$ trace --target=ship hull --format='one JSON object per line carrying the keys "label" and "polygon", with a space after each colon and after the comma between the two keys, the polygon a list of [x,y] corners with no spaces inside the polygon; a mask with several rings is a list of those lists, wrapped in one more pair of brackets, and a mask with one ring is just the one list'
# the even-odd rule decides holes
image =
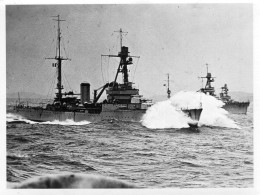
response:
{"label": "ship hull", "polygon": [[[29,120],[41,122],[54,121],[62,121],[71,120],[76,122],[87,121],[92,122],[96,122],[104,120],[113,120],[126,121],[139,122],[141,121],[143,116],[146,112],[146,109],[130,110],[115,110],[111,111],[107,110],[103,111],[100,113],[95,113],[91,114],[86,111],[85,112],[71,111],[65,112],[67,111],[52,111],[44,109],[25,108],[20,108],[16,107],[15,109],[7,111],[10,113],[13,113],[21,116]],[[183,110],[183,112],[187,114],[192,120],[189,124],[192,127],[197,126],[200,116],[202,109],[192,109],[188,110]]]}
{"label": "ship hull", "polygon": [[225,110],[232,114],[245,114],[247,113],[247,109],[250,103],[248,102],[228,102],[230,103],[226,103],[223,107]]}
{"label": "ship hull", "polygon": [[12,113],[19,115],[27,119],[40,122],[53,121],[57,120],[58,121],[62,121],[71,120],[77,122],[83,121],[96,122],[104,120],[111,120],[113,119],[123,121],[140,121],[142,117],[146,110],[127,111],[122,110],[114,111],[104,111],[100,113],[101,114],[95,113],[91,114],[87,112],[63,111],[53,111],[42,109],[22,108],[18,108],[20,109],[14,109]]}
{"label": "ship hull", "polygon": [[201,114],[203,109],[201,108],[199,109],[190,109],[182,110],[183,112],[189,116],[192,120],[188,122],[188,125],[192,128],[196,128],[198,127],[198,123],[200,119]]}
{"label": "ship hull", "polygon": [[199,121],[200,119],[201,114],[202,110],[203,109],[189,109],[185,110],[181,110],[188,115],[191,119],[195,121]]}

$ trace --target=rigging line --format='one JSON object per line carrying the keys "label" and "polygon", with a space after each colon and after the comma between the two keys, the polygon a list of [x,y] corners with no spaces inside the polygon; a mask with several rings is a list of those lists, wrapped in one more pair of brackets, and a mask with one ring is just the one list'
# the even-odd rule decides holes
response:
{"label": "rigging line", "polygon": [[140,58],[138,58],[135,68],[132,80],[133,83],[134,80],[136,71],[139,61]]}
{"label": "rigging line", "polygon": [[65,74],[63,71],[63,76],[65,77],[65,81],[66,80],[70,90],[72,90],[72,89]]}
{"label": "rigging line", "polygon": [[111,58],[111,59],[118,64],[115,65],[117,65],[121,62],[115,58]]}
{"label": "rigging line", "polygon": [[[111,50],[109,49],[110,52],[112,52],[113,50],[116,49],[116,51],[118,51],[118,41],[120,37],[119,35],[118,36],[117,35],[113,45],[112,46]],[[111,54],[111,53],[108,53]],[[120,49],[121,50],[121,48]],[[112,50],[112,51],[111,50]]]}
{"label": "rigging line", "polygon": [[[56,48],[56,45],[54,45],[54,41],[56,40],[53,38],[52,41],[50,45],[49,49],[48,49],[49,53],[48,53],[47,57],[51,55],[51,52],[53,52],[53,49],[51,49],[55,47]],[[54,45],[54,46],[53,46]]]}
{"label": "rigging line", "polygon": [[68,59],[70,55],[71,57],[71,53],[70,50],[71,52],[70,41],[68,37],[67,44],[67,55],[68,53],[67,57]]}
{"label": "rigging line", "polygon": [[[107,49],[110,51],[108,52],[110,56],[113,52],[116,47],[117,52],[118,50],[118,41],[120,37],[121,36],[117,35],[115,40],[114,41],[113,45],[112,43],[112,48],[110,49],[111,48]],[[108,66],[107,70],[108,80],[108,82],[110,78],[109,77],[109,71],[110,61],[110,57],[108,57]],[[119,61],[117,61],[114,57],[113,60],[115,60],[116,63],[119,63]],[[104,82],[103,72],[102,71],[103,82]],[[116,34],[112,33],[111,36],[113,36]],[[114,68],[113,70],[113,76],[114,74]],[[101,69],[102,70],[102,66]],[[121,51],[121,48],[120,49]]]}
{"label": "rigging line", "polygon": [[102,54],[101,56],[101,71],[102,75],[103,83],[105,83],[104,78],[102,65]]}
{"label": "rigging line", "polygon": [[[56,56],[55,54],[56,57],[58,53],[58,38],[56,38],[55,52]],[[54,29],[56,27],[54,24]],[[56,37],[56,36],[55,35],[55,37]]]}
{"label": "rigging line", "polygon": [[53,75],[53,80],[50,90],[51,93],[48,95],[53,94],[53,92],[55,88],[56,74]]}
{"label": "rigging line", "polygon": [[[117,63],[112,63],[113,65],[113,70],[112,71],[113,75],[115,75],[118,68],[118,64],[121,63],[114,58],[111,59]],[[112,77],[112,79],[113,79],[113,78]]]}
{"label": "rigging line", "polygon": [[52,86],[54,85],[56,73],[54,71],[53,78],[51,84],[51,85],[47,94],[46,99],[48,99],[50,91],[54,89],[53,88]]}
{"label": "rigging line", "polygon": [[[131,48],[134,48],[132,46],[135,46],[136,44],[132,41],[130,39],[127,38],[127,36],[125,35],[125,39],[126,41],[124,41],[130,44],[126,44],[131,46]],[[131,46],[131,45],[133,45]]]}
{"label": "rigging line", "polygon": [[[67,37],[62,40],[67,40],[63,42],[63,44],[67,43],[67,54],[66,51],[65,52],[67,56],[66,57],[70,56],[70,44],[69,46],[70,41],[71,33],[70,35],[69,27],[67,24],[65,28],[64,29],[63,27],[64,35]],[[63,49],[65,50],[65,48]]]}
{"label": "rigging line", "polygon": [[116,49],[117,51],[121,51],[121,48],[118,49],[119,45],[118,47],[118,41],[120,38],[120,36],[118,34],[116,41],[115,46],[116,44]]}
{"label": "rigging line", "polygon": [[[33,72],[36,73],[37,73],[41,67],[41,65],[43,65],[45,61],[44,57],[42,60],[44,62],[39,63],[39,66],[35,66],[37,69]],[[50,45],[51,48],[54,41],[54,39],[53,39]],[[45,51],[44,53],[46,53]],[[49,50],[50,52],[50,49]]]}
{"label": "rigging line", "polygon": [[[33,72],[32,76],[33,75],[37,75],[36,76],[37,77],[39,71],[45,63],[45,59],[43,57],[42,59],[39,63],[38,62],[36,66],[33,66],[32,70]],[[36,77],[34,76],[34,77],[28,80],[27,85],[30,87],[34,82],[32,82],[33,78],[34,78]],[[50,48],[52,45],[54,41],[54,39],[53,39],[50,45],[51,45]],[[46,50],[43,52],[46,53]],[[29,81],[31,83],[28,84]],[[50,52],[50,49],[49,50]]]}
{"label": "rigging line", "polygon": [[67,51],[66,53],[65,45],[63,41],[61,41],[62,43],[65,54],[66,58],[68,58]]}
{"label": "rigging line", "polygon": [[56,46],[55,51],[56,49],[55,53],[55,56],[57,56],[58,52],[58,40],[56,40]]}
{"label": "rigging line", "polygon": [[108,65],[107,71],[108,81],[108,83],[110,79],[109,74],[109,67],[110,63],[109,62],[110,62],[110,58],[108,58]]}
{"label": "rigging line", "polygon": [[[110,79],[109,74],[110,66],[109,68],[110,63],[109,65],[109,58],[110,60],[109,56],[107,59],[107,63],[108,63],[106,71],[107,75],[107,80],[109,83]],[[108,54],[111,55],[110,51],[112,50],[108,49]],[[113,32],[112,35],[110,36],[113,36]]]}

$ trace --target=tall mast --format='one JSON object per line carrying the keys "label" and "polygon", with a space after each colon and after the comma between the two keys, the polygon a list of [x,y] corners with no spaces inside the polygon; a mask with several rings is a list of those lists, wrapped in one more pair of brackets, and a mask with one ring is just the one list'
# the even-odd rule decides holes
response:
{"label": "tall mast", "polygon": [[62,81],[62,73],[61,75],[62,69],[62,60],[69,60],[71,59],[61,57],[61,47],[60,49],[61,41],[61,37],[60,22],[65,20],[60,19],[60,15],[56,15],[58,16],[52,16],[58,18],[53,20],[58,22],[57,34],[58,48],[58,57],[57,55],[53,58],[45,58],[48,59],[53,59],[57,60],[57,64],[56,62],[55,67],[57,67],[58,76],[57,77],[57,87],[58,93],[56,93],[56,100],[58,100],[61,104],[62,102],[62,88],[63,90]]}
{"label": "tall mast", "polygon": [[[57,84],[58,94],[58,99],[61,100],[62,95],[62,91],[63,87],[61,83],[62,82],[61,78],[62,80],[61,75],[61,57],[60,53],[61,55],[60,45],[61,39],[60,24],[60,17],[58,14],[57,18],[58,17],[57,21],[58,23],[58,30],[57,28],[58,32],[58,58],[57,56],[58,62],[58,75],[57,80],[58,80]],[[66,20],[61,20],[64,21]]]}
{"label": "tall mast", "polygon": [[171,96],[170,84],[168,83],[170,83],[169,74],[168,72],[167,77],[167,98],[169,99]]}
{"label": "tall mast", "polygon": [[129,32],[123,32],[121,28],[120,29],[119,31],[113,31],[115,32],[119,32],[120,36],[120,48],[122,48],[122,38],[123,34],[127,34]]}
{"label": "tall mast", "polygon": [[[120,55],[121,59],[120,62],[119,67],[121,66],[121,71],[123,74],[123,76],[124,84],[128,83],[128,75],[127,64],[131,64],[133,62],[127,62],[128,52],[128,47],[127,49],[123,49],[122,38],[123,40],[123,33],[126,34],[127,34],[127,32],[123,32],[121,28],[120,29],[119,31],[113,31],[115,32],[119,32],[120,38],[120,51],[121,49]],[[117,79],[118,74],[120,70],[120,69],[118,69],[114,82],[115,83]]]}
{"label": "tall mast", "polygon": [[127,66],[132,64],[132,59],[133,57],[140,58],[140,56],[130,56],[128,51],[128,47],[123,46],[122,43],[122,36],[124,33],[126,34],[127,32],[123,32],[121,28],[120,29],[119,31],[113,31],[115,32],[119,32],[120,36],[120,53],[119,51],[118,55],[100,55],[103,56],[114,57],[118,57],[120,58],[120,62],[118,67],[116,75],[114,80],[114,84],[115,84],[119,73],[121,72],[123,75],[123,80],[125,85],[128,85],[129,81],[128,80],[128,70]]}
{"label": "tall mast", "polygon": [[215,96],[215,91],[214,87],[211,86],[211,83],[214,82],[214,78],[216,78],[211,76],[211,73],[208,72],[208,65],[206,62],[207,72],[206,77],[198,77],[203,79],[204,78],[206,79],[206,83],[205,87],[200,90],[206,94],[210,94],[209,95]]}

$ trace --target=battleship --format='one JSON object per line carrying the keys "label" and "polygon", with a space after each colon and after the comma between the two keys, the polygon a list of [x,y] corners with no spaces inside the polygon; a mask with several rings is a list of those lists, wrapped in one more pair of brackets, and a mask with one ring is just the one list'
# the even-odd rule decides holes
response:
{"label": "battleship", "polygon": [[201,77],[199,78],[206,79],[206,83],[205,87],[198,90],[208,95],[215,97],[223,102],[225,104],[221,107],[223,108],[227,111],[232,114],[245,114],[247,113],[247,109],[250,103],[249,101],[245,102],[241,102],[235,101],[228,95],[228,89],[227,84],[223,84],[225,85],[220,89],[222,90],[219,96],[219,98],[215,93],[215,88],[210,84],[215,81],[214,80],[215,77],[212,77],[211,73],[209,72],[208,71],[208,64],[206,64],[207,68],[207,73],[206,77]]}
{"label": "battleship", "polygon": [[[135,56],[129,55],[128,47],[122,45],[122,34],[124,33],[121,28],[118,32],[120,36],[120,52],[116,55],[100,55],[103,56],[119,58],[119,63],[115,77],[112,82],[108,82],[99,88],[94,90],[93,99],[90,99],[90,83],[85,82],[80,84],[80,93],[77,94],[72,91],[67,92],[63,92],[62,77],[62,62],[70,59],[61,56],[61,31],[60,22],[65,20],[60,19],[59,14],[54,20],[58,22],[57,29],[57,48],[56,56],[51,58],[46,58],[46,59],[56,60],[52,65],[57,69],[57,90],[53,103],[48,104],[45,106],[33,106],[25,105],[22,103],[17,103],[13,108],[11,112],[30,120],[39,122],[59,120],[60,121],[72,120],[76,122],[84,121],[95,122],[105,120],[134,121],[138,122],[142,120],[142,116],[145,114],[147,109],[153,105],[152,101],[148,99],[144,99],[139,93],[139,90],[133,86],[134,83],[129,81],[129,73],[128,66],[133,65],[133,58],[140,58],[140,56]],[[192,119],[190,126],[196,126],[199,120],[202,109],[182,109],[183,112]],[[106,92],[107,98],[101,102],[99,100],[105,90]],[[118,82],[118,74],[122,74],[123,78],[123,82]]]}

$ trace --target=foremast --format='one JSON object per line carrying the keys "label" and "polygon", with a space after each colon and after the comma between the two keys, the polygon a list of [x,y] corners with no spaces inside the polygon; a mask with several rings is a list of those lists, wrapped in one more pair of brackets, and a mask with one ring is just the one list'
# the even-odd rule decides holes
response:
{"label": "foremast", "polygon": [[169,99],[171,96],[171,90],[168,88],[170,88],[169,79],[169,72],[167,75],[167,98]]}
{"label": "foremast", "polygon": [[200,89],[200,91],[204,93],[212,96],[216,96],[215,93],[215,88],[211,86],[211,83],[214,82],[214,78],[216,78],[211,76],[211,73],[208,72],[208,64],[206,63],[207,70],[207,74],[206,77],[198,77],[203,79],[204,78],[206,79],[206,83],[205,87]]}
{"label": "foremast", "polygon": [[171,96],[170,84],[169,73],[167,73],[167,80],[164,81],[167,81],[167,84],[162,85],[165,86],[167,85],[167,98],[169,99]]}
{"label": "foremast", "polygon": [[58,101],[61,106],[62,104],[62,92],[63,88],[62,81],[62,61],[65,60],[70,60],[69,58],[65,58],[61,56],[61,35],[60,22],[65,21],[67,20],[64,20],[60,19],[60,15],[56,15],[58,16],[52,16],[58,19],[54,19],[52,20],[57,21],[58,25],[57,30],[57,41],[56,56],[51,58],[45,58],[48,59],[53,59],[57,61],[57,63],[54,63],[53,66],[57,68],[57,88],[55,88],[59,91],[57,91],[55,100],[56,104]]}

